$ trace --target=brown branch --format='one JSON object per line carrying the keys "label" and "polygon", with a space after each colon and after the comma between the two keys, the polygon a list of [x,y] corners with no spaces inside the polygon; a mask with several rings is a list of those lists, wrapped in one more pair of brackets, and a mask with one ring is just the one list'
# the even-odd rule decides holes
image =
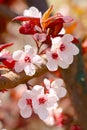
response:
{"label": "brown branch", "polygon": [[42,75],[47,72],[47,70],[46,66],[42,65],[42,67],[38,69],[37,70],[34,76],[26,76],[26,74],[24,72],[18,73],[11,71],[7,73],[2,75],[0,78],[0,90],[6,89],[10,89],[16,87],[17,85],[25,83],[29,80],[33,78],[38,77]]}

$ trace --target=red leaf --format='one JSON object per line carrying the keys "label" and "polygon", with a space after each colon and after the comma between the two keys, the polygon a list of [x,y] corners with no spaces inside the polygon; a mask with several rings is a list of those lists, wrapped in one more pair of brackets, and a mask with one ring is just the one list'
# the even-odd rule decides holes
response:
{"label": "red leaf", "polygon": [[18,16],[14,18],[13,17],[12,21],[16,20],[23,21],[21,22],[26,21],[34,21],[32,22],[36,25],[40,24],[40,18],[36,18],[25,16]]}
{"label": "red leaf", "polygon": [[75,43],[79,43],[79,40],[78,39],[74,37],[73,41],[71,42]]}
{"label": "red leaf", "polygon": [[25,23],[24,25],[19,28],[19,32],[23,34],[33,34],[37,31],[34,30],[35,24],[34,23],[30,21],[30,22]]}
{"label": "red leaf", "polygon": [[3,63],[7,68],[12,69],[13,69],[14,65],[15,65],[15,61],[13,59],[10,63],[8,60],[4,60]]}
{"label": "red leaf", "polygon": [[0,45],[0,51],[1,51],[6,48],[13,45],[13,43],[5,43],[7,44]]}
{"label": "red leaf", "polygon": [[6,61],[6,58],[0,57],[0,62],[4,61],[5,59]]}

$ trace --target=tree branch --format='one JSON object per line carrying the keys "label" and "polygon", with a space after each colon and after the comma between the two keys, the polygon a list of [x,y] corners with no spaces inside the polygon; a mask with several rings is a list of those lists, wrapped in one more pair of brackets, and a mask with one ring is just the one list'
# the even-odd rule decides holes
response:
{"label": "tree branch", "polygon": [[0,76],[0,90],[6,89],[10,89],[16,87],[17,85],[25,83],[29,80],[33,78],[38,77],[44,74],[48,71],[46,67],[47,66],[42,65],[42,67],[37,69],[37,70],[34,76],[26,76],[25,72],[18,73],[11,71],[7,73]]}

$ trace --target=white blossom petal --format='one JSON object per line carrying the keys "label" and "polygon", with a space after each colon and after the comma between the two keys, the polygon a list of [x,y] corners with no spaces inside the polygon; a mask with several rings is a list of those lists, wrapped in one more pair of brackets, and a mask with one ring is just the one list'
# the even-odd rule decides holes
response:
{"label": "white blossom petal", "polygon": [[33,61],[32,62],[38,66],[39,67],[40,67],[42,63],[42,59],[39,55],[35,55],[33,58]]}
{"label": "white blossom petal", "polygon": [[44,81],[44,83],[47,89],[49,90],[51,86],[50,82],[51,81],[45,78]]}
{"label": "white blossom petal", "polygon": [[41,120],[45,120],[49,115],[49,111],[45,108],[42,106],[41,106],[38,111],[38,113],[37,113],[39,117]]}
{"label": "white blossom petal", "polygon": [[25,63],[24,63],[20,61],[16,62],[15,61],[15,65],[14,68],[17,73],[18,71],[18,73],[23,71]]}
{"label": "white blossom petal", "polygon": [[31,116],[32,112],[32,110],[30,106],[26,106],[25,108],[20,110],[20,113],[23,118],[29,118]]}
{"label": "white blossom petal", "polygon": [[69,42],[73,41],[73,36],[70,34],[66,34],[61,38],[61,42],[65,43],[69,43]]}
{"label": "white blossom petal", "polygon": [[51,87],[54,88],[56,87],[54,86],[63,86],[64,85],[64,81],[60,78],[59,78],[55,80],[51,83]]}
{"label": "white blossom petal", "polygon": [[16,50],[18,51],[14,51],[12,56],[14,60],[20,60],[21,58],[24,54],[25,53],[21,50]]}
{"label": "white blossom petal", "polygon": [[59,105],[57,104],[58,98],[54,92],[53,91],[53,95],[52,93],[50,94],[46,94],[47,98],[48,99],[46,105],[47,103],[47,108],[50,109],[48,108],[53,109],[55,108]]}
{"label": "white blossom petal", "polygon": [[18,103],[18,107],[21,109],[24,109],[26,106],[26,102],[24,98],[20,98],[22,99],[19,99]]}
{"label": "white blossom petal", "polygon": [[60,60],[59,59],[58,64],[61,68],[65,69],[69,67],[69,64],[62,60]]}
{"label": "white blossom petal", "polygon": [[73,55],[77,55],[79,53],[79,49],[75,44],[71,43],[69,43],[69,48],[71,52]]}
{"label": "white blossom petal", "polygon": [[26,90],[23,94],[22,96],[25,100],[26,99],[32,98],[32,92],[30,90]]}
{"label": "white blossom petal", "polygon": [[26,54],[27,54],[32,58],[34,55],[35,57],[35,52],[33,47],[29,45],[25,45],[24,48]]}
{"label": "white blossom petal", "polygon": [[59,47],[61,43],[61,38],[59,37],[54,37],[56,38],[52,38],[52,44],[51,51],[55,51],[58,47],[59,49]]}
{"label": "white blossom petal", "polygon": [[56,37],[51,39],[52,40],[52,44],[58,44],[59,41],[60,43],[61,38],[60,37]]}
{"label": "white blossom petal", "polygon": [[56,92],[58,97],[61,98],[65,96],[67,92],[65,88],[63,87],[55,87],[54,89]]}
{"label": "white blossom petal", "polygon": [[39,85],[35,85],[32,90],[32,93],[35,95],[44,94],[44,87],[43,87]]}
{"label": "white blossom petal", "polygon": [[58,68],[58,63],[57,62],[59,61],[52,60],[50,62],[49,60],[46,64],[47,68],[51,71],[56,71]]}
{"label": "white blossom petal", "polygon": [[32,63],[28,63],[30,64],[25,65],[24,70],[26,74],[26,75],[33,76],[34,75],[36,71],[35,67]]}
{"label": "white blossom petal", "polygon": [[67,64],[72,64],[73,60],[73,55],[69,54],[68,51],[65,51],[64,53],[60,51],[59,54],[59,55],[61,58],[62,59],[61,61],[62,63],[62,60]]}

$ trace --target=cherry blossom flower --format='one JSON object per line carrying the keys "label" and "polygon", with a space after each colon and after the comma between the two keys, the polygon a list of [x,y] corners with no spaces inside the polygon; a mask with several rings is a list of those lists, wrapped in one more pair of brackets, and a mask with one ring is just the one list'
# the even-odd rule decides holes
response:
{"label": "cherry blossom flower", "polygon": [[65,34],[62,38],[58,37],[52,38],[52,46],[50,50],[46,52],[47,60],[47,65],[46,63],[47,68],[51,71],[56,71],[58,69],[58,65],[59,66],[64,69],[68,68],[71,63],[72,65],[73,60],[73,56],[78,54],[79,52],[79,50],[77,46],[72,43],[73,39],[73,36],[69,34]]}
{"label": "cherry blossom flower", "polygon": [[65,61],[61,60],[61,58],[59,56],[57,51],[55,50],[50,50],[46,52],[46,57],[47,61],[46,65],[49,70],[52,71],[56,71],[58,69],[58,65],[59,66],[64,69],[68,68],[69,67],[69,63],[68,65]]}
{"label": "cherry blossom flower", "polygon": [[15,64],[14,68],[17,73],[18,71],[18,73],[24,70],[26,74],[27,75],[31,76],[35,74],[36,70],[35,64],[36,65],[37,65],[39,68],[42,62],[42,60],[40,56],[35,54],[35,52],[33,48],[34,47],[32,47],[29,45],[25,45],[24,50],[25,48],[25,51],[19,50],[15,51],[13,54],[13,59],[16,61]]}
{"label": "cherry blossom flower", "polygon": [[56,94],[59,99],[65,96],[67,92],[65,88],[63,87],[64,85],[64,83],[62,79],[60,78],[59,78],[55,80],[51,83],[50,84],[50,80],[46,79],[44,79],[44,83],[46,87],[49,91],[52,89],[54,90]]}
{"label": "cherry blossom flower", "polygon": [[31,116],[32,114],[32,109],[33,111],[32,106],[32,95],[30,90],[27,90],[27,92],[26,90],[22,96],[23,97],[19,99],[18,104],[20,111],[20,113],[23,118],[27,118]]}
{"label": "cherry blossom flower", "polygon": [[54,93],[52,94],[53,93],[49,94],[44,94],[44,87],[37,85],[35,85],[32,90],[33,96],[34,94],[33,98],[33,102],[32,102],[34,110],[35,113],[38,114],[38,115],[41,120],[45,120],[49,115],[49,113],[51,110],[56,108],[58,104],[57,105],[57,100],[58,100],[56,95]]}
{"label": "cherry blossom flower", "polygon": [[18,101],[18,105],[20,110],[20,113],[22,117],[27,118],[31,116],[33,110],[37,115],[38,115],[41,120],[45,120],[49,115],[50,111],[51,111],[57,107],[58,106],[57,101],[58,99],[55,93],[53,91],[53,95],[52,93],[50,94],[45,94],[44,91],[44,87],[43,87],[39,85],[35,85],[32,89],[33,90],[28,90],[23,93],[25,94],[23,94],[21,99]]}
{"label": "cherry blossom flower", "polygon": [[66,34],[61,38],[57,37],[52,39],[52,50],[58,49],[57,50],[58,54],[60,58],[68,64],[72,64],[73,60],[73,56],[78,54],[79,52],[79,51],[78,47],[74,44],[72,43],[73,39],[74,39],[72,35],[68,34]]}

